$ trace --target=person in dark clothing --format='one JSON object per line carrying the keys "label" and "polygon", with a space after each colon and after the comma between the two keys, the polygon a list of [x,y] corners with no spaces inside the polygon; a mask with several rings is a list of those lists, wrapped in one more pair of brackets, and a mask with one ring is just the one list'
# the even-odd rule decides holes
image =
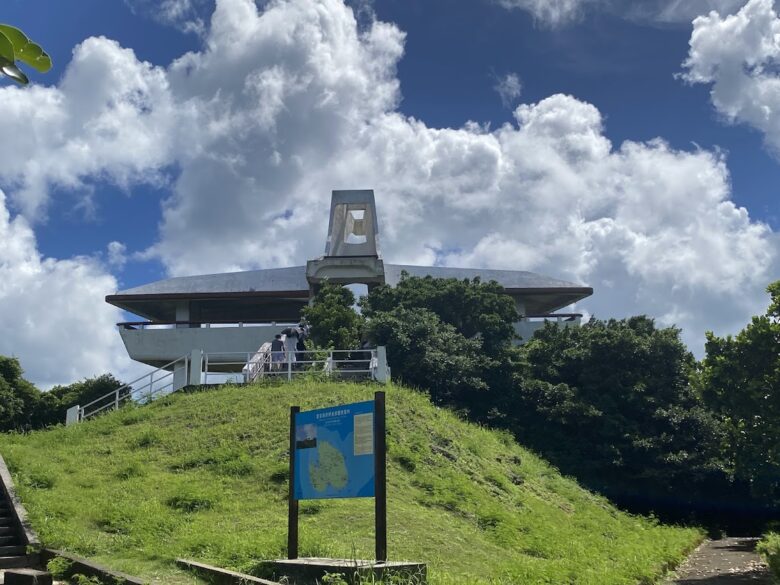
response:
{"label": "person in dark clothing", "polygon": [[271,364],[273,370],[278,370],[280,366],[285,360],[285,349],[281,334],[276,334],[274,339],[271,343]]}

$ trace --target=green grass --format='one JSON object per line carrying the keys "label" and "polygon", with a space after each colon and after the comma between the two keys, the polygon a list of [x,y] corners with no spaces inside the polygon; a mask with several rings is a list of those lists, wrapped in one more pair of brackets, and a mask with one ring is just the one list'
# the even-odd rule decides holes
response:
{"label": "green grass", "polygon": [[767,532],[759,542],[757,546],[757,550],[764,558],[767,562],[776,582],[780,583],[780,532]]}
{"label": "green grass", "polygon": [[[288,406],[297,404],[306,409],[370,399],[376,386],[304,381],[278,386],[226,387],[197,393],[174,395],[146,407],[128,408],[84,424],[23,435],[0,435],[0,451],[11,469],[34,526],[45,544],[97,559],[114,568],[160,583],[195,583],[173,568],[172,559],[181,556],[247,572],[255,571],[260,560],[286,556]],[[389,509],[389,551],[391,559],[428,561],[433,585],[461,583],[621,585],[654,583],[667,568],[676,564],[703,537],[697,529],[664,526],[653,520],[619,512],[605,499],[588,492],[522,447],[509,435],[465,423],[450,412],[434,407],[424,395],[400,387],[388,386]],[[300,529],[300,555],[373,558],[373,500],[302,501]]]}

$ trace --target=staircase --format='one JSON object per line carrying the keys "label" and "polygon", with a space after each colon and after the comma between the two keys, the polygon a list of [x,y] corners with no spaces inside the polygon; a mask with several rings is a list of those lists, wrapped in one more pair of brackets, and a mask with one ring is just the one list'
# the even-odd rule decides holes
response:
{"label": "staircase", "polygon": [[1,482],[0,483],[0,569],[9,569],[29,566],[30,560],[26,553],[26,547],[11,504],[10,499]]}

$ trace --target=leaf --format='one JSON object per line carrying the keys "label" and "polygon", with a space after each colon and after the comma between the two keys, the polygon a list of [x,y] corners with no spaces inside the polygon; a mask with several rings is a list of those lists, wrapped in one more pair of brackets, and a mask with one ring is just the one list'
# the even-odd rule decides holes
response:
{"label": "leaf", "polygon": [[12,43],[8,37],[0,29],[0,58],[2,58],[3,62],[8,62],[13,63],[15,60],[15,54]]}
{"label": "leaf", "polygon": [[44,73],[51,69],[52,64],[50,56],[38,45],[34,43],[18,28],[4,24],[0,24],[0,34],[4,35],[11,43],[14,56],[10,61],[19,60],[34,68],[39,72]]}
{"label": "leaf", "polygon": [[27,77],[14,63],[10,62],[6,62],[3,60],[4,62],[0,63],[0,71],[7,76],[10,77],[19,83],[25,85],[29,83],[29,79]]}
{"label": "leaf", "polygon": [[50,70],[52,66],[52,62],[50,56],[38,45],[34,43],[28,43],[24,48],[22,53],[17,55],[21,61],[29,65],[41,73],[44,73]]}

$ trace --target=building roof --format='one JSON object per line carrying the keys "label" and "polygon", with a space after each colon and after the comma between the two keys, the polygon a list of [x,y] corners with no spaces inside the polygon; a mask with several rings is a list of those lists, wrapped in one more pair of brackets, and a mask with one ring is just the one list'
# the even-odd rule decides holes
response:
{"label": "building roof", "polygon": [[306,277],[306,266],[297,267],[279,268],[171,278],[120,291],[106,299],[110,301],[119,297],[128,297],[173,295],[190,298],[195,296],[231,293],[270,293],[305,292],[308,296],[309,286]]}
{"label": "building roof", "polygon": [[[309,289],[305,266],[170,278],[125,290],[106,297],[106,301],[131,312],[153,319],[170,319],[175,310],[173,302],[182,300],[201,301],[228,300],[255,301],[263,304],[281,300],[298,305],[308,299]],[[471,279],[478,277],[484,282],[494,280],[504,287],[510,295],[523,298],[526,314],[541,314],[557,310],[592,294],[591,288],[525,271],[520,271],[401,265],[384,263],[385,283],[396,286],[405,272],[411,276],[443,278]]]}

